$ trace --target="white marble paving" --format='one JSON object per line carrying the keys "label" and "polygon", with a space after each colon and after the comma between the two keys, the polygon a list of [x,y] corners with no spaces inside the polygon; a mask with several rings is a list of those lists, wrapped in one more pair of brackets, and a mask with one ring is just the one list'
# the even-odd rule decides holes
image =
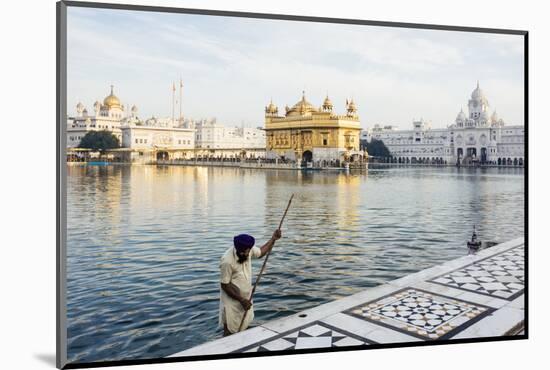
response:
{"label": "white marble paving", "polygon": [[520,296],[508,304],[508,307],[520,309],[524,309],[525,300],[525,296],[523,295]]}
{"label": "white marble paving", "polygon": [[312,338],[298,338],[295,347],[295,349],[320,348],[328,348],[332,346],[332,339],[329,337],[314,337]]}
{"label": "white marble paving", "polygon": [[462,300],[484,305],[496,309],[498,309],[510,303],[508,301],[503,299],[490,297],[470,292],[462,292],[462,294],[457,295],[456,298]]}
{"label": "white marble paving", "polygon": [[296,328],[288,332],[279,334],[267,339],[239,349],[237,352],[259,352],[272,351],[295,350],[307,349],[365,345],[373,344],[372,342],[355,334],[345,331],[344,329],[335,327],[323,322],[315,321],[302,327]]}
{"label": "white marble paving", "polygon": [[450,297],[458,297],[465,292],[460,290],[436,284],[429,282],[423,281],[413,285],[416,288],[422,289],[437,294],[443,294]]}
{"label": "white marble paving", "polygon": [[432,283],[433,282],[422,282],[415,285],[415,287],[421,289],[438,294],[441,294],[446,296],[455,298],[469,302],[484,305],[493,308],[497,309],[509,303],[509,301],[495,297],[491,297],[486,295],[477,294],[472,292],[467,292],[463,290]]}
{"label": "white marble paving", "polygon": [[259,326],[247,330],[230,336],[221,338],[189,349],[184,351],[178,352],[167,357],[195,356],[199,355],[220,354],[230,353],[243,347],[271,337],[277,334],[277,333]]}
{"label": "white marble paving", "polygon": [[476,338],[501,336],[506,335],[508,331],[524,321],[525,315],[524,310],[506,306],[496,311],[488,317],[465,329],[453,337],[453,339]]}
{"label": "white marble paving", "polygon": [[384,327],[341,313],[332,315],[322,320],[322,322],[341,328],[349,332],[378,343],[400,343],[421,341],[421,339]]}
{"label": "white marble paving", "polygon": [[270,351],[275,351],[289,349],[293,347],[293,343],[287,341],[282,338],[274,340],[273,342],[269,342],[263,345],[264,348]]}
{"label": "white marble paving", "polygon": [[450,269],[443,265],[438,265],[440,266],[435,266],[419,272],[411,274],[401,278],[394,280],[390,281],[388,284],[398,287],[404,287],[412,285],[418,282],[423,281],[430,277],[436,276],[444,273]]}

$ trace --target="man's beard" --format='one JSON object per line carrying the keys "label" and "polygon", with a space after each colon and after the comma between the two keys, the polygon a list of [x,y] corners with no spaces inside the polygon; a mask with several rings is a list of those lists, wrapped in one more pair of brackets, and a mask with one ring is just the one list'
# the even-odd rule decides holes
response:
{"label": "man's beard", "polygon": [[243,263],[249,258],[243,256],[237,255],[238,259],[238,263],[242,264]]}

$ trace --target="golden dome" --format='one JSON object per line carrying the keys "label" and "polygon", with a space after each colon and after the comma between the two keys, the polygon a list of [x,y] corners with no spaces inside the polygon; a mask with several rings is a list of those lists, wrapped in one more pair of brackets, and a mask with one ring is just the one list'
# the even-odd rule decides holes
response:
{"label": "golden dome", "polygon": [[273,104],[272,100],[271,100],[269,105],[267,107],[266,105],[265,112],[268,114],[277,114],[278,112],[278,107]]}
{"label": "golden dome", "polygon": [[305,92],[303,92],[302,99],[294,105],[291,109],[287,111],[287,115],[304,115],[313,112],[317,112],[318,110],[310,103],[306,100],[305,96]]}
{"label": "golden dome", "polygon": [[356,106],[353,100],[354,99],[351,99],[348,104],[347,107],[348,111],[353,112],[357,111],[356,110]]}
{"label": "golden dome", "polygon": [[107,108],[121,108],[121,104],[119,98],[113,94],[113,85],[111,85],[111,91],[110,95],[106,97],[103,101],[103,105]]}
{"label": "golden dome", "polygon": [[325,110],[332,110],[333,106],[333,105],[327,94],[327,95],[323,103],[322,108]]}

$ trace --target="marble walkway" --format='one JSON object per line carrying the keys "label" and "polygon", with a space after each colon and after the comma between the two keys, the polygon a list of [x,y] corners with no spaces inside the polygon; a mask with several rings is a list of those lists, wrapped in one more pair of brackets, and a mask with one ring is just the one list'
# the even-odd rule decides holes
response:
{"label": "marble walkway", "polygon": [[338,347],[365,346],[380,344],[503,336],[518,331],[524,320],[524,239],[520,238],[451,261],[358,293],[348,297],[321,305],[284,318],[271,321],[237,334],[200,345],[174,354],[168,357],[193,356],[219,354]]}

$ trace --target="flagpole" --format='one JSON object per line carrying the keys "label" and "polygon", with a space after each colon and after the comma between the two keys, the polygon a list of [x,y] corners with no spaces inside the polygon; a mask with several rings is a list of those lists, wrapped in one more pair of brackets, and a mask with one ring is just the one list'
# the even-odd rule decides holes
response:
{"label": "flagpole", "polygon": [[180,125],[183,125],[182,107],[182,93],[183,83],[181,77],[180,78],[180,101],[179,99],[180,107],[180,111],[179,115]]}
{"label": "flagpole", "polygon": [[173,83],[172,94],[173,95],[172,98],[172,126],[174,125],[175,115],[175,92],[176,88],[175,87],[175,83]]}

